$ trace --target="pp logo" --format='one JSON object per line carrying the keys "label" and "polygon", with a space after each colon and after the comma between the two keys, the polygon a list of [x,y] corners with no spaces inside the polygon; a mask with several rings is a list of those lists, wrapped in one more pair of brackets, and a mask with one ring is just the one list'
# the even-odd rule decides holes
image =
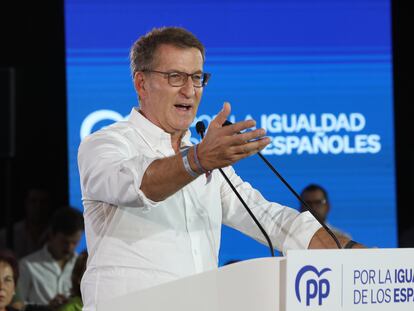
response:
{"label": "pp logo", "polygon": [[302,303],[301,292],[301,280],[303,276],[308,272],[305,285],[305,298],[306,306],[310,306],[311,301],[315,299],[317,300],[318,305],[322,305],[324,299],[328,298],[330,291],[330,285],[329,281],[325,278],[320,277],[325,273],[332,270],[328,268],[325,268],[320,271],[319,272],[315,266],[307,265],[301,268],[297,274],[295,282],[295,290],[296,296],[299,302]]}
{"label": "pp logo", "polygon": [[115,111],[102,109],[103,110],[97,110],[89,114],[83,121],[81,125],[80,133],[80,137],[82,141],[87,135],[91,134],[93,129],[97,123],[104,121],[109,121],[109,123],[125,120],[127,119],[129,115],[128,115],[124,117],[119,113]]}

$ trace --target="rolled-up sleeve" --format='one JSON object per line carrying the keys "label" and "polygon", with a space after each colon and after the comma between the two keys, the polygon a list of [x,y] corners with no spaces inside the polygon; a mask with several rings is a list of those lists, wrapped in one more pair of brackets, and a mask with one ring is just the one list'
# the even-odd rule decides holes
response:
{"label": "rolled-up sleeve", "polygon": [[[315,233],[321,226],[308,212],[304,213],[300,213],[295,209],[272,202],[267,201],[260,192],[253,188],[249,183],[245,182],[235,173],[233,168],[229,167],[224,170],[231,181],[255,216],[268,234],[272,242],[273,246],[284,253],[290,249],[307,249],[311,239]],[[221,190],[221,194],[223,210],[223,223],[246,234],[264,244],[268,243],[263,235],[226,182],[223,180]]]}
{"label": "rolled-up sleeve", "polygon": [[144,154],[135,154],[131,151],[127,142],[122,134],[113,132],[104,134],[97,133],[84,139],[79,148],[78,155],[78,164],[80,175],[82,191],[84,200],[93,200],[105,202],[115,205],[135,207],[154,206],[158,203],[148,199],[140,189],[143,176],[148,166],[157,158],[145,156]]}

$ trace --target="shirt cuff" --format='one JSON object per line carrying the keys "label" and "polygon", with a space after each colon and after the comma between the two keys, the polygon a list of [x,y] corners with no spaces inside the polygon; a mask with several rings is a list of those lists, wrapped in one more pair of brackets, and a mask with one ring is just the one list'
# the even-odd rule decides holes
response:
{"label": "shirt cuff", "polygon": [[316,232],[318,230],[322,227],[316,219],[311,215],[309,211],[305,211],[307,212],[300,213],[293,222],[289,229],[287,235],[283,244],[283,252],[285,256],[286,254],[287,250],[296,249],[307,249],[309,245],[312,238]]}

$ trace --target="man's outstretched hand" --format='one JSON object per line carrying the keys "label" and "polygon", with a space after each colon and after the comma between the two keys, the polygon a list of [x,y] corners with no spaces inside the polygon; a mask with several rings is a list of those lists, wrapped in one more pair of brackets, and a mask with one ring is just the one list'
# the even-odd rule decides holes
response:
{"label": "man's outstretched hand", "polygon": [[230,114],[231,108],[229,103],[225,101],[223,108],[211,122],[206,135],[198,147],[198,156],[203,167],[207,170],[211,170],[228,166],[240,160],[256,153],[260,151],[270,143],[270,138],[264,137],[265,133],[265,129],[258,129],[242,133],[238,133],[256,126],[255,120],[248,120],[235,123],[224,127],[223,124],[227,119]]}

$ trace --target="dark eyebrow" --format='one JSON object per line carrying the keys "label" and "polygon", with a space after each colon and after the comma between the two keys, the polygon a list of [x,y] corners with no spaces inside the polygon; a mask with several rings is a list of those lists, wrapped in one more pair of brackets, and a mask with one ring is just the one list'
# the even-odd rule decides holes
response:
{"label": "dark eyebrow", "polygon": [[[171,70],[166,70],[166,72],[171,73],[182,73],[186,74],[188,73],[179,70],[175,70],[173,69]],[[202,70],[198,70],[192,73],[190,73],[191,75],[200,73],[204,73],[203,72]]]}

